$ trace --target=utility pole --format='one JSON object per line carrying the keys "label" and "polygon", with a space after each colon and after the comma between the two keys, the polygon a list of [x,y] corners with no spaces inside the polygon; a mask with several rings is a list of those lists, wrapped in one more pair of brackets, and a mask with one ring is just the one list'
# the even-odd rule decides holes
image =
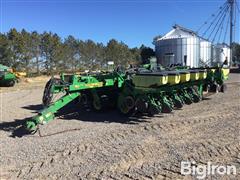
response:
{"label": "utility pole", "polygon": [[228,0],[228,2],[230,6],[230,44],[229,42],[230,48],[230,66],[232,65],[232,61],[233,57],[232,59],[233,53],[233,28],[234,24],[233,20],[234,22],[233,16],[234,10],[235,0]]}

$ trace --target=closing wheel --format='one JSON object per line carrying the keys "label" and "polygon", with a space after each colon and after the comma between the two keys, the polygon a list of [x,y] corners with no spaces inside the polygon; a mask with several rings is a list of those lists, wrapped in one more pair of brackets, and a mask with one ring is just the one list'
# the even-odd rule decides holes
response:
{"label": "closing wheel", "polygon": [[225,93],[227,89],[227,85],[226,84],[222,84],[220,88],[220,92]]}
{"label": "closing wheel", "polygon": [[183,104],[180,99],[174,99],[173,104],[174,102],[174,106],[175,108],[179,108],[179,109],[183,107]]}
{"label": "closing wheel", "polygon": [[194,94],[192,95],[193,99],[193,102],[196,103],[200,101],[200,97],[198,95]]}
{"label": "closing wheel", "polygon": [[172,108],[170,104],[165,102],[163,102],[162,105],[162,112],[164,113],[168,113],[172,112]]}
{"label": "closing wheel", "polygon": [[171,102],[172,100],[173,106],[171,107],[178,108],[179,109],[183,107],[183,99],[182,101],[181,96],[176,93],[177,94],[172,94],[174,95],[170,96],[171,98]]}
{"label": "closing wheel", "polygon": [[184,100],[185,104],[189,105],[192,104],[192,100],[189,98],[185,98]]}
{"label": "closing wheel", "polygon": [[136,108],[138,112],[142,113],[146,113],[148,109],[148,103],[146,102],[147,101],[141,98],[137,98],[136,102],[135,103]]}
{"label": "closing wheel", "polygon": [[208,84],[204,84],[203,87],[203,91],[204,91],[208,92],[210,87]]}
{"label": "closing wheel", "polygon": [[13,87],[15,84],[15,80],[12,80],[8,82],[7,86],[9,87]]}
{"label": "closing wheel", "polygon": [[214,84],[212,84],[211,86],[210,84],[209,92],[216,92],[217,88],[218,87]]}
{"label": "closing wheel", "polygon": [[193,103],[193,102],[190,96],[188,95],[190,94],[185,94],[184,96],[184,100],[185,104],[189,105]]}
{"label": "closing wheel", "polygon": [[201,100],[200,96],[196,87],[192,89],[192,99],[194,103],[196,103],[200,101]]}
{"label": "closing wheel", "polygon": [[148,110],[148,116],[152,117],[153,116],[156,114],[160,113],[160,111],[158,107],[156,105],[150,104]]}
{"label": "closing wheel", "polygon": [[213,92],[218,93],[221,89],[221,87],[217,84],[212,84],[210,87],[210,92]]}

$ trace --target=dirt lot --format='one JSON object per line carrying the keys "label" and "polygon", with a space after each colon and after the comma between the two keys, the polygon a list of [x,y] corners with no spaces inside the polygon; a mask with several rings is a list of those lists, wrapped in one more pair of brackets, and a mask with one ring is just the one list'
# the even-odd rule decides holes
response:
{"label": "dirt lot", "polygon": [[24,123],[25,118],[33,116],[41,107],[41,100],[44,83],[26,83],[18,85],[9,92],[9,88],[2,89],[1,98],[2,105],[0,127],[0,152],[1,179],[192,179],[196,176],[183,176],[180,172],[180,161],[194,161],[198,164],[205,164],[209,161],[216,165],[233,165],[237,167],[237,175],[231,176],[208,176],[209,179],[240,179],[240,100],[239,96],[240,74],[231,74],[231,78],[228,82],[228,91],[224,94],[215,94],[197,104],[187,105],[181,110],[177,110],[170,114],[161,114],[153,118],[146,117],[126,119],[114,111],[102,113],[86,112],[79,110],[81,108],[71,106],[61,113],[60,117],[46,125],[40,127],[41,137],[37,134],[30,136],[21,136],[20,125]]}

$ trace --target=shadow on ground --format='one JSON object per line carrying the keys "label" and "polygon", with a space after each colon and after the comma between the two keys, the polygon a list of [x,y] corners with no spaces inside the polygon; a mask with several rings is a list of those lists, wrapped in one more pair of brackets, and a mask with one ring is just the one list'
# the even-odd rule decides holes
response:
{"label": "shadow on ground", "polygon": [[[57,113],[56,112],[56,117],[63,120],[75,120],[91,122],[102,123],[110,123],[133,124],[137,124],[143,122],[148,122],[149,117],[145,116],[141,116],[136,114],[130,117],[124,116],[120,114],[117,110],[109,109],[102,112],[96,112],[92,110],[88,111],[80,107],[80,105],[75,103],[74,101],[63,108]],[[30,120],[30,118],[27,118],[23,119],[16,119],[12,122],[4,122],[0,123],[0,131],[7,131],[11,132],[10,138],[11,137],[21,137],[29,134],[29,132],[23,127],[26,123],[26,121]],[[22,107],[22,108],[33,111],[31,112],[33,113],[37,113],[44,108],[41,104],[37,104],[39,105],[31,105]],[[161,115],[157,115],[157,117],[162,117]]]}
{"label": "shadow on ground", "polygon": [[101,111],[98,112],[93,110],[81,108],[79,104],[72,102],[59,111],[56,115],[57,116],[61,119],[66,120],[77,120],[90,122],[103,123],[112,123],[131,124],[137,124],[143,122],[147,122],[148,117],[137,115],[139,114],[133,114],[135,115],[129,117],[121,114],[115,109],[108,109]]}
{"label": "shadow on ground", "polygon": [[[29,118],[19,119],[15,119],[14,121],[10,122],[4,122],[0,123],[0,131],[7,131],[11,132],[10,138],[11,137],[21,137],[27,135],[29,135],[29,130],[28,132],[24,126],[28,120],[32,119],[28,117]],[[21,107],[25,109],[32,110],[34,114],[35,113],[36,113],[44,107],[40,104],[38,105],[33,105]]]}
{"label": "shadow on ground", "polygon": [[232,68],[231,70],[230,68],[230,73],[240,73],[240,68]]}
{"label": "shadow on ground", "polygon": [[42,109],[44,108],[42,104],[38,104],[36,105],[32,105],[21,107],[24,109],[31,110],[35,113],[36,113]]}
{"label": "shadow on ground", "polygon": [[12,122],[4,122],[0,123],[0,131],[7,131],[11,132],[11,133],[10,137],[14,137],[13,138],[17,137],[21,137],[29,134],[29,130],[28,132],[24,127],[25,124],[28,119],[29,121],[29,118],[24,118],[26,119],[17,119]]}

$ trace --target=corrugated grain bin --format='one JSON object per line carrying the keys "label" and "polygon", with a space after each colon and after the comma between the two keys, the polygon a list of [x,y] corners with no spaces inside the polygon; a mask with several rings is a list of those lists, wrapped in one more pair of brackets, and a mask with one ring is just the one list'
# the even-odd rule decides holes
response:
{"label": "corrugated grain bin", "polygon": [[184,65],[192,67],[198,67],[202,66],[209,65],[211,64],[212,52],[212,43],[205,39],[201,37],[195,32],[191,30],[185,28],[178,25],[175,25],[171,31],[162,37],[155,38],[153,43],[155,46],[156,56],[159,64],[163,65],[164,66],[169,66],[173,64]]}
{"label": "corrugated grain bin", "polygon": [[224,44],[217,44],[215,47],[215,58],[213,60],[214,63],[217,64],[221,64],[226,60],[228,61],[228,65],[229,65],[230,55],[230,49],[228,45]]}
{"label": "corrugated grain bin", "polygon": [[200,42],[200,65],[209,65],[209,66],[211,65],[212,49],[212,43],[206,40],[202,39]]}

